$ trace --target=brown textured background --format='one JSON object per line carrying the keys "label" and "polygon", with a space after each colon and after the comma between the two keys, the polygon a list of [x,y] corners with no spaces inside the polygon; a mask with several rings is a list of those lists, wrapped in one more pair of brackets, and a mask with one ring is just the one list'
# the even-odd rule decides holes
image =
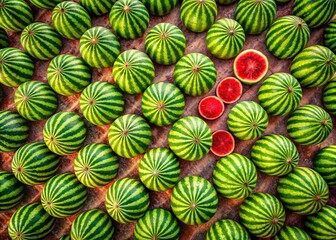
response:
{"label": "brown textured background", "polygon": [[[182,29],[187,39],[187,46],[186,53],[199,52],[208,55],[214,62],[218,71],[217,82],[226,77],[233,76],[232,65],[234,60],[220,60],[211,56],[206,47],[205,40],[206,33],[194,33],[186,30],[179,19],[180,2],[169,15],[162,17],[151,17],[150,25],[143,37],[129,41],[121,40],[122,51],[133,48],[144,51],[144,41],[147,32],[159,22],[170,22]],[[243,200],[230,200],[219,197],[219,205],[217,213],[208,223],[194,226],[188,226],[181,223],[181,240],[204,239],[206,232],[214,222],[223,218],[228,218],[238,220],[238,208]],[[267,76],[277,72],[289,72],[290,60],[280,60],[272,56],[267,50],[265,44],[265,32],[256,36],[247,36],[244,49],[253,48],[261,51],[268,57],[270,64]],[[212,181],[212,171],[216,162],[219,158],[210,153],[202,160],[193,162],[181,161],[181,178],[190,175],[197,175]],[[35,201],[39,201],[43,185],[33,186],[27,186],[24,199],[16,208],[0,214],[0,240],[10,239],[7,230],[8,221],[16,209],[24,204]],[[336,144],[336,132],[334,128],[328,139],[322,143],[314,146],[302,147],[298,146],[300,157],[299,165],[312,167],[312,160],[317,151],[323,147],[332,144]],[[102,188],[88,190],[89,197],[82,211],[95,208],[105,210],[105,194],[110,184]],[[86,121],[85,122],[88,127],[88,134],[84,145],[95,142],[108,144],[107,133],[109,126],[96,127]],[[132,159],[126,159],[120,158],[120,166],[117,178],[129,177],[138,178],[137,170],[139,161],[142,156]],[[276,195],[276,187],[278,178],[265,175],[258,172],[258,182],[254,192],[267,192]],[[68,97],[58,96],[59,104],[57,111],[72,111],[81,115],[79,108],[79,94]],[[57,239],[65,234],[69,234],[71,224],[76,215],[70,217],[56,220],[56,227],[46,239]],[[153,140],[150,148],[161,147],[168,147],[167,137],[170,127],[163,128],[152,126]],[[170,210],[169,198],[171,194],[171,190],[160,193],[150,191],[151,208],[161,207]],[[265,134],[275,133],[287,136],[286,127],[286,117],[270,117],[269,124]],[[133,95],[125,94],[125,109],[124,114],[131,113],[141,114],[141,94]],[[303,89],[303,98],[300,105],[311,103],[321,106],[321,96],[323,87],[309,89]],[[156,76],[154,82],[166,81],[174,83],[173,74],[174,66],[160,66],[156,64]],[[121,224],[115,223],[116,231],[115,240],[133,239],[134,224]],[[27,142],[43,141],[42,131],[45,121],[30,123],[30,135]],[[1,86],[5,93],[4,100],[0,103],[0,110],[16,110],[13,99],[14,89]],[[207,121],[212,131],[220,129],[227,129],[226,118],[233,104],[227,105],[222,117],[214,121]],[[186,108],[183,116],[193,115],[198,116],[197,106],[202,97],[192,97],[186,96]],[[93,69],[93,81],[106,81],[114,83],[111,68],[105,69]],[[47,83],[46,72],[49,61],[36,61],[34,79]],[[63,49],[61,53],[67,53],[79,56],[79,41],[63,40]],[[34,13],[34,21],[39,21],[51,24],[51,10],[44,10],[33,7]],[[58,173],[73,172],[73,163],[76,153],[61,158],[62,162]],[[253,86],[244,86],[243,95],[240,100],[257,100],[257,92],[261,83]],[[255,141],[236,141],[236,147],[234,152],[243,154],[250,158],[250,148]],[[236,3],[226,6],[218,6],[218,13],[217,20],[225,17],[233,18]],[[0,153],[0,169],[11,171],[11,160],[14,153]],[[291,213],[287,213],[286,225],[303,226],[304,217]],[[322,44],[323,28],[311,30],[311,38],[308,45]],[[292,1],[286,4],[277,4],[277,18],[291,13]],[[92,26],[103,26],[111,29],[107,15],[99,17],[93,17]],[[10,46],[22,49],[20,42],[20,33],[10,33]],[[331,197],[328,204],[336,207],[336,188],[330,190]],[[215,88],[206,95],[214,95]],[[334,116],[332,122],[336,125]]]}

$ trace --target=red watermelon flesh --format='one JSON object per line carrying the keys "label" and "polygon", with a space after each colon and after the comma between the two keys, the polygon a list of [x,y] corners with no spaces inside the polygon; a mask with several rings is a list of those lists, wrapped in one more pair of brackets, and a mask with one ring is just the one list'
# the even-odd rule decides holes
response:
{"label": "red watermelon flesh", "polygon": [[218,97],[214,96],[210,96],[203,98],[200,102],[198,108],[200,115],[204,118],[210,120],[214,120],[220,117],[223,113],[225,108],[223,103]]}
{"label": "red watermelon flesh", "polygon": [[232,153],[235,147],[235,142],[234,138],[230,132],[223,130],[218,130],[212,134],[213,140],[212,146],[211,148],[211,152],[218,156],[222,157],[227,156],[227,155]]}
{"label": "red watermelon flesh", "polygon": [[233,77],[229,77],[224,79],[218,84],[218,85],[216,89],[216,94],[218,98],[219,98],[225,103],[229,104],[238,101],[242,94],[243,88],[241,82],[237,79]]}

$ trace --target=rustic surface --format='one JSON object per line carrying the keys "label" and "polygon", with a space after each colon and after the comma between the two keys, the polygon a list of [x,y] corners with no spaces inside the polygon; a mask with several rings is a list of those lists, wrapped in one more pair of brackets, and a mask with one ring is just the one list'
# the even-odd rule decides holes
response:
{"label": "rustic surface", "polygon": [[[229,76],[233,76],[232,65],[234,60],[219,60],[211,56],[207,50],[205,42],[206,33],[192,33],[185,28],[179,19],[180,2],[177,6],[169,15],[162,17],[152,17],[149,28],[142,38],[132,41],[121,40],[122,51],[133,48],[144,51],[144,40],[147,32],[159,22],[169,22],[178,26],[185,33],[187,40],[187,46],[186,53],[199,52],[208,55],[215,63],[218,72],[217,81]],[[195,226],[188,226],[181,223],[182,234],[180,239],[204,239],[206,232],[214,222],[223,218],[228,218],[238,220],[238,208],[243,200],[230,200],[219,197],[219,205],[217,213],[208,223]],[[267,75],[278,72],[289,72],[290,60],[278,60],[267,51],[265,44],[265,32],[257,36],[248,36],[244,49],[253,48],[261,51],[269,58],[270,66]],[[219,158],[209,153],[204,159],[194,162],[181,161],[181,178],[191,174],[201,176],[211,181],[213,168]],[[30,202],[39,201],[43,185],[33,187],[27,186],[25,198],[15,209],[0,214],[0,239],[5,240],[9,239],[7,231],[7,224],[12,214],[18,207]],[[300,152],[300,166],[312,167],[312,160],[315,154],[320,148],[332,144],[336,144],[336,132],[334,128],[328,139],[319,145],[304,147],[297,146]],[[105,194],[110,184],[102,188],[96,189],[88,189],[89,197],[82,211],[94,208],[105,210]],[[104,143],[108,144],[107,133],[109,126],[96,127],[86,121],[85,122],[88,127],[88,136],[84,144],[95,143]],[[120,158],[120,168],[117,178],[130,177],[138,178],[137,168],[141,156],[133,159],[126,159]],[[254,192],[267,192],[276,195],[276,187],[278,178],[264,175],[259,172],[257,186]],[[59,96],[59,106],[57,111],[72,111],[81,115],[79,108],[79,95],[67,97]],[[46,238],[52,240],[69,233],[71,223],[77,215],[62,219],[57,219],[56,226],[51,235]],[[168,147],[167,138],[170,127],[163,128],[152,126],[153,136],[153,141],[150,148],[159,147]],[[288,136],[285,125],[287,117],[270,117],[269,124],[265,134],[275,133]],[[172,190],[160,193],[150,192],[151,200],[151,209],[160,207],[170,209],[169,198]],[[125,93],[125,114],[130,113],[141,114],[141,94],[131,96]],[[310,103],[321,106],[321,95],[323,87],[310,89],[304,89],[301,105]],[[162,66],[156,65],[156,76],[154,82],[166,81],[174,83],[173,74],[174,66]],[[116,229],[115,239],[133,239],[133,232],[134,224],[121,224],[115,223]],[[5,96],[0,106],[0,110],[16,110],[13,99],[14,89],[2,86]],[[45,121],[30,123],[30,134],[28,142],[43,141],[42,131]],[[233,104],[226,106],[224,114],[220,119],[213,121],[207,121],[212,131],[220,129],[227,129],[226,118]],[[36,69],[34,79],[47,83],[46,72],[49,61],[36,61],[35,65]],[[186,108],[183,116],[193,115],[198,116],[197,107],[198,103],[202,97],[186,97]],[[93,69],[93,81],[103,81],[114,82],[110,68],[100,70]],[[73,163],[76,153],[61,158],[62,162],[58,173],[73,172]],[[79,56],[79,41],[63,40],[64,46],[62,52]],[[257,100],[256,96],[260,83],[251,87],[244,85],[243,95],[240,100]],[[237,141],[235,151],[250,157],[250,149],[254,141]],[[0,169],[11,171],[11,160],[14,153],[0,153]],[[41,21],[51,24],[51,11],[34,9],[35,15],[34,21]],[[217,19],[225,17],[233,18],[235,3],[228,6],[218,6],[219,13]],[[286,224],[302,227],[304,217],[291,213],[287,214]],[[309,45],[322,44],[323,29],[312,30]],[[290,14],[293,0],[287,4],[277,6],[277,17]],[[107,15],[99,17],[93,17],[93,26],[99,25],[111,29]],[[10,46],[22,49],[19,41],[20,33],[10,33]],[[329,204],[336,207],[336,189],[331,189]],[[214,89],[207,95],[214,95]],[[333,119],[334,125],[336,125],[335,117]]]}

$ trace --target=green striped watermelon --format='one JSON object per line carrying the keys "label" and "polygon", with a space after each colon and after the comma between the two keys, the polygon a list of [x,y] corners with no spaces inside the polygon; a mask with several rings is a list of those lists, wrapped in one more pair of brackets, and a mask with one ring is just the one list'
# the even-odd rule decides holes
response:
{"label": "green striped watermelon", "polygon": [[41,82],[37,81],[30,81],[22,84],[18,87],[15,93],[14,98],[15,105],[17,110],[21,116],[28,120],[33,121],[38,121],[49,117],[56,111],[58,104],[57,96],[53,90],[47,85]]}
{"label": "green striped watermelon", "polygon": [[32,10],[28,4],[23,0],[0,0],[0,27],[10,31],[18,32],[21,31],[28,25],[33,21],[33,14]]}
{"label": "green striped watermelon", "polygon": [[257,237],[264,238],[275,236],[284,224],[285,218],[285,210],[281,202],[274,196],[270,194],[261,192],[252,194],[240,205],[239,212],[240,221],[250,233]]}
{"label": "green striped watermelon", "polygon": [[[186,39],[182,31],[176,26],[172,24],[168,23],[159,23],[150,30],[147,35],[145,41],[145,50],[152,60],[159,64],[166,65],[170,65],[176,63],[184,54],[186,47]],[[163,0],[166,1],[171,1],[169,0]]]}
{"label": "green striped watermelon", "polygon": [[206,240],[214,240],[218,239],[229,240],[249,240],[251,239],[247,231],[240,224],[235,221],[228,219],[222,219],[222,220],[215,222],[210,228],[206,235]]}
{"label": "green striped watermelon", "polygon": [[106,208],[110,216],[116,221],[120,223],[130,223],[135,221],[143,216],[146,212],[150,204],[149,195],[142,184],[138,181],[134,179],[130,178],[122,178],[113,183],[108,190],[106,196]]}
{"label": "green striped watermelon", "polygon": [[53,152],[59,155],[67,155],[72,153],[79,149],[86,137],[86,133],[87,129],[81,117],[74,113],[70,112],[59,112],[48,119],[44,127],[43,132],[44,140],[49,149]]}
{"label": "green striped watermelon", "polygon": [[250,140],[255,139],[259,137],[263,134],[266,129],[268,125],[268,116],[266,112],[258,103],[251,101],[242,101],[236,105],[231,109],[229,113],[227,122],[229,130],[233,135],[239,139],[244,140]]}
{"label": "green striped watermelon", "polygon": [[0,83],[6,86],[11,87],[17,87],[21,84],[30,80],[34,73],[34,63],[27,54],[15,48],[5,48],[0,50]]}
{"label": "green striped watermelon", "polygon": [[213,171],[213,183],[217,191],[224,197],[234,199],[238,199],[245,198],[250,195],[253,190],[256,186],[257,178],[257,172],[255,167],[251,161],[246,157],[236,153],[234,153],[222,158],[217,162]]}
{"label": "green striped watermelon", "polygon": [[143,92],[152,82],[155,76],[155,69],[153,63],[149,57],[144,53],[138,50],[131,49],[125,51],[119,55],[115,62],[113,66],[113,76],[117,86],[123,91],[132,94],[137,94]]}
{"label": "green striped watermelon", "polygon": [[336,91],[336,78],[332,78],[326,86],[323,91],[323,103],[325,107],[332,115],[336,115],[336,97],[335,99]]}
{"label": "green striped watermelon", "polygon": [[6,110],[0,112],[0,152],[10,152],[14,151],[24,144],[28,137],[29,128],[25,119],[21,117],[18,113]]}
{"label": "green striped watermelon", "polygon": [[51,152],[45,144],[41,142],[36,142],[27,144],[22,147],[15,152],[12,162],[12,169],[14,174],[18,180],[27,185],[36,185],[41,184],[45,182],[51,178],[55,174],[59,167],[60,161],[59,156]]}
{"label": "green striped watermelon", "polygon": [[335,159],[336,153],[336,145],[329,145],[319,150],[313,161],[314,169],[316,171],[320,174],[330,187],[336,186],[336,157]]}
{"label": "green striped watermelon", "polygon": [[91,28],[84,33],[80,40],[80,53],[85,62],[89,65],[94,68],[104,68],[112,66],[115,60],[119,54],[121,46],[119,41],[115,35],[108,29],[100,26],[95,27]]}
{"label": "green striped watermelon", "polygon": [[236,1],[237,0],[216,0],[217,3],[224,5],[230,4]]}
{"label": "green striped watermelon", "polygon": [[65,235],[60,238],[58,239],[61,240],[71,240],[71,239],[70,235]]}
{"label": "green striped watermelon", "polygon": [[234,57],[239,54],[243,47],[245,42],[245,35],[244,31],[242,27],[239,23],[232,19],[228,18],[224,18],[219,20],[214,24],[211,27],[207,33],[206,40],[207,48],[211,54],[218,58],[223,59],[229,59]]}
{"label": "green striped watermelon", "polygon": [[108,13],[113,5],[117,0],[79,0],[79,2],[82,6],[86,8],[89,13],[96,15],[102,15]]}
{"label": "green striped watermelon", "polygon": [[3,48],[5,48],[9,46],[9,38],[5,30],[1,29],[0,30],[0,49]]}
{"label": "green striped watermelon", "polygon": [[246,34],[259,34],[264,31],[271,26],[276,14],[276,4],[274,0],[239,0],[238,4],[235,11],[235,20],[241,24],[244,29]]}
{"label": "green striped watermelon", "polygon": [[95,209],[91,209],[80,214],[76,218],[72,224],[71,229],[71,240],[100,240],[104,239],[108,240],[113,238],[114,231],[114,227],[111,219],[106,213],[101,210]]}
{"label": "green striped watermelon", "polygon": [[87,191],[85,186],[81,184],[74,174],[68,173],[63,173],[55,176],[46,182],[41,193],[41,200],[43,207],[51,216],[59,218],[70,216],[78,212],[84,205],[87,198]]}
{"label": "green striped watermelon", "polygon": [[279,196],[285,207],[291,211],[299,214],[308,215],[313,214],[317,212],[327,203],[329,196],[328,185],[321,176],[317,172],[312,169],[304,167],[297,167],[291,172],[279,180],[277,189]]}
{"label": "green striped watermelon", "polygon": [[108,132],[108,139],[112,150],[120,156],[126,158],[132,158],[144,153],[150,144],[152,140],[152,136],[151,129],[149,125],[141,116],[134,114],[128,114],[120,117],[115,120],[111,125]]}
{"label": "green striped watermelon", "polygon": [[203,32],[209,29],[216,19],[218,12],[217,5],[215,0],[183,0],[180,10],[180,18],[184,26],[189,30],[195,32]]}
{"label": "green striped watermelon", "polygon": [[209,92],[214,86],[216,82],[217,72],[214,64],[210,58],[200,53],[190,53],[179,60],[175,66],[174,71],[174,77],[175,81],[178,86],[185,94],[193,96],[198,96],[203,95]]}
{"label": "green striped watermelon", "polygon": [[305,47],[309,40],[310,36],[310,31],[308,26],[303,19],[295,16],[285,16],[276,20],[272,25],[267,33],[266,38],[266,44],[269,51],[275,56],[282,59],[288,59],[293,57],[296,55]]}
{"label": "green striped watermelon", "polygon": [[74,161],[74,168],[75,174],[79,181],[84,185],[91,188],[99,187],[103,186],[107,184],[114,179],[118,172],[119,164],[117,156],[113,152],[111,148],[107,144],[94,143],[86,146],[79,151]]}
{"label": "green striped watermelon", "polygon": [[80,96],[80,108],[82,112],[84,117],[91,123],[99,126],[108,124],[121,115],[124,109],[124,102],[123,95],[113,84],[106,82],[102,82],[98,81],[93,83],[86,87]]}
{"label": "green striped watermelon", "polygon": [[151,239],[162,239],[179,240],[180,228],[176,219],[170,211],[160,208],[156,208],[149,211],[147,211],[145,215],[140,219],[137,222],[134,229],[134,235],[136,240]]}
{"label": "green striped watermelon", "polygon": [[300,107],[292,113],[289,117],[287,121],[287,131],[289,135],[293,140],[299,144],[304,145],[309,145],[318,144],[324,141],[330,134],[333,127],[333,124],[330,116],[325,110],[318,106],[309,104]]}
{"label": "green striped watermelon", "polygon": [[31,0],[29,1],[37,7],[40,8],[48,9],[52,9],[59,3],[65,0]]}
{"label": "green striped watermelon", "polygon": [[148,9],[150,14],[156,16],[162,16],[166,15],[172,11],[172,10],[176,5],[178,1],[179,0],[142,0]]}
{"label": "green striped watermelon", "polygon": [[125,39],[135,39],[142,36],[147,29],[149,24],[149,14],[145,6],[141,1],[137,0],[118,0],[113,6],[110,13],[109,17],[110,23],[116,34]]}
{"label": "green striped watermelon", "polygon": [[329,23],[327,27],[325,28],[324,33],[324,45],[334,52],[335,54],[336,52],[336,20],[333,20],[333,21]]}
{"label": "green striped watermelon", "polygon": [[24,185],[20,182],[15,177],[12,173],[0,170],[0,187],[1,185],[0,192],[0,213],[4,211],[6,211],[16,206],[16,205],[20,203],[20,202],[24,196]]}
{"label": "green striped watermelon", "polygon": [[44,239],[53,229],[55,225],[55,219],[46,212],[43,208],[40,202],[35,202],[33,203],[27,204],[19,208],[12,216],[9,222],[8,227],[8,233],[12,240]]}
{"label": "green striped watermelon", "polygon": [[75,2],[66,1],[60,3],[53,9],[52,16],[52,21],[55,28],[61,36],[65,38],[74,40],[76,39],[80,39],[83,34],[87,29],[91,28],[91,18],[87,11],[82,6]]}
{"label": "green striped watermelon", "polygon": [[209,152],[212,145],[212,135],[211,130],[207,123],[201,119],[197,117],[193,116],[189,116],[182,118],[175,123],[169,132],[168,139],[168,143],[171,150],[179,157],[185,160],[193,161],[202,159],[205,155]]}
{"label": "green striped watermelon", "polygon": [[296,227],[291,226],[287,226],[283,228],[282,228],[275,237],[275,240],[311,240],[311,237],[304,231],[303,230]]}
{"label": "green striped watermelon", "polygon": [[298,107],[300,102],[302,98],[302,89],[297,79],[291,75],[287,73],[280,72],[271,75],[266,79],[264,81],[260,87],[258,93],[258,97],[260,104],[266,111],[269,115],[276,116],[281,116],[286,115],[293,111]]}
{"label": "green striped watermelon", "polygon": [[302,87],[316,87],[321,86],[328,82],[332,77],[336,71],[336,57],[334,53],[329,49],[323,46],[317,45],[306,48],[295,57],[292,62],[290,68],[291,73],[300,83]]}
{"label": "green striped watermelon", "polygon": [[173,123],[179,119],[184,112],[185,102],[184,96],[180,89],[173,84],[165,82],[161,82],[150,85],[145,91],[142,97],[142,111],[145,117],[153,124],[159,126],[167,126]]}

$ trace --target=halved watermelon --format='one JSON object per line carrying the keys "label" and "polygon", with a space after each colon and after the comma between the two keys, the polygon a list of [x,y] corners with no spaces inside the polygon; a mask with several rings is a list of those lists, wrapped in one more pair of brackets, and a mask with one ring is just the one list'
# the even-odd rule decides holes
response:
{"label": "halved watermelon", "polygon": [[224,79],[217,85],[216,92],[217,97],[223,101],[224,103],[229,104],[233,103],[237,101],[238,101],[242,94],[243,88],[243,87],[240,81],[237,79],[233,77],[228,77]]}
{"label": "halved watermelon", "polygon": [[203,98],[200,102],[198,108],[200,115],[204,118],[208,120],[213,120],[217,119],[223,114],[225,107],[222,101],[218,97],[214,96],[210,96]]}
{"label": "halved watermelon", "polygon": [[230,132],[223,130],[218,130],[212,134],[213,141],[211,149],[210,148],[211,152],[220,157],[223,157],[228,155],[232,153],[235,147],[235,142],[234,138]]}

